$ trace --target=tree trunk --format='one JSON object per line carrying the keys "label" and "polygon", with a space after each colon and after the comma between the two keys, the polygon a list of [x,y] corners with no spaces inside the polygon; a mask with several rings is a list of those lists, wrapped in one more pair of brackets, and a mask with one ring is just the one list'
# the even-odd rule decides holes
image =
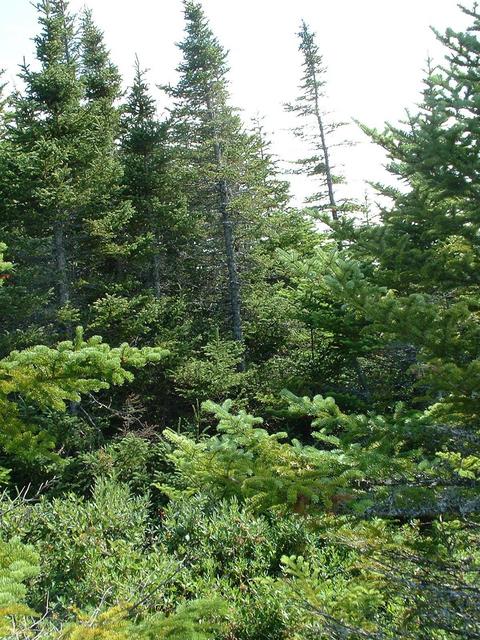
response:
{"label": "tree trunk", "polygon": [[353,363],[359,384],[362,389],[364,394],[365,400],[370,401],[371,397],[368,381],[366,377],[362,367],[359,361],[358,357],[355,357]]}
{"label": "tree trunk", "polygon": [[315,102],[314,106],[315,110],[315,114],[319,130],[322,152],[324,157],[325,171],[328,193],[332,217],[334,220],[338,220],[338,212],[333,189],[333,178],[330,163],[328,146],[327,146],[323,122],[320,110],[318,88],[316,72],[313,67],[311,71],[313,79],[313,83],[315,88]]}
{"label": "tree trunk", "polygon": [[221,199],[220,208],[224,237],[229,286],[229,295],[232,318],[233,335],[235,340],[241,342],[243,341],[243,335],[241,315],[241,297],[236,260],[234,244],[233,224],[228,212],[228,192],[226,183],[223,179],[219,185],[219,190]]}
{"label": "tree trunk", "polygon": [[70,301],[70,292],[68,280],[67,263],[65,244],[65,222],[58,222],[54,227],[54,249],[57,272],[58,297],[60,306],[65,306]]}
{"label": "tree trunk", "polygon": [[[228,272],[229,298],[231,310],[233,335],[235,341],[243,342],[243,335],[241,315],[241,295],[235,254],[233,224],[228,211],[229,197],[228,187],[226,182],[223,178],[218,184],[218,188],[220,200],[219,207],[223,229],[225,248],[225,254]],[[220,168],[221,166],[221,151],[219,143],[215,141],[215,153]]]}
{"label": "tree trunk", "polygon": [[160,299],[162,295],[161,278],[161,260],[160,255],[158,249],[156,249],[153,258],[153,280],[155,295],[157,299]]}
{"label": "tree trunk", "polygon": [[[243,342],[243,334],[241,314],[241,292],[238,275],[234,243],[234,238],[233,223],[230,216],[228,208],[230,199],[229,189],[226,181],[223,177],[218,183],[219,203],[219,209],[223,230],[228,277],[229,297],[233,335],[235,341]],[[215,160],[219,170],[221,170],[223,165],[223,158],[222,149],[215,131],[214,146]],[[207,97],[207,105],[213,125],[215,122],[215,116],[211,102]],[[242,359],[239,369],[244,371],[245,365]]]}

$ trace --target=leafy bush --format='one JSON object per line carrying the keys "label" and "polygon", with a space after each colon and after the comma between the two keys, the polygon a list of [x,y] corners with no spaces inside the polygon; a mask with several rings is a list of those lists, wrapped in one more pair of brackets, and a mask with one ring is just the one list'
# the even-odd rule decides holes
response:
{"label": "leafy bush", "polygon": [[[147,495],[152,494],[152,483],[167,474],[171,466],[166,457],[170,450],[170,446],[163,440],[146,439],[132,433],[122,438],[109,442],[99,449],[78,455],[70,460],[54,488],[55,492],[73,491],[83,493],[87,493],[98,479],[112,478],[121,483],[127,484],[134,495]],[[152,496],[156,506],[165,501],[158,491],[154,491]]]}
{"label": "leafy bush", "polygon": [[176,577],[172,586],[174,593],[187,598],[214,593],[233,605],[230,621],[230,637],[240,640],[272,640],[276,638],[289,638],[296,618],[294,610],[287,613],[288,596],[262,581],[268,578],[280,577],[282,573],[281,557],[285,554],[296,554],[314,552],[317,539],[303,520],[293,516],[282,518],[256,516],[244,509],[236,499],[219,501],[215,496],[198,495],[191,498],[171,502],[165,510],[161,538],[166,554],[177,559],[184,568]]}

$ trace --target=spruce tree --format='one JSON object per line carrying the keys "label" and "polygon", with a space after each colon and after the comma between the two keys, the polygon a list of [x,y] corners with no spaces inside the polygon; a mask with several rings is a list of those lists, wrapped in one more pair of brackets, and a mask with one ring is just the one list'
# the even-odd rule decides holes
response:
{"label": "spruce tree", "polygon": [[329,210],[331,218],[336,222],[339,218],[339,214],[345,207],[347,203],[338,203],[334,186],[343,180],[340,176],[335,175],[332,163],[330,150],[332,145],[331,136],[343,123],[328,123],[325,108],[326,68],[316,40],[315,34],[303,20],[298,34],[299,48],[302,58],[303,74],[299,88],[300,93],[295,102],[286,105],[287,111],[292,112],[303,120],[301,125],[293,131],[296,135],[310,146],[315,155],[296,161],[300,168],[296,173],[302,173],[319,179],[322,189],[308,198],[308,202],[321,211],[325,209]]}
{"label": "spruce tree", "polygon": [[[53,250],[56,272],[58,304],[61,308],[69,303],[71,296],[71,276],[69,272],[67,252],[67,240],[76,194],[71,187],[71,165],[66,154],[60,160],[62,167],[58,170],[58,155],[66,141],[74,151],[76,133],[75,126],[80,110],[81,86],[77,79],[76,53],[73,18],[68,12],[67,3],[63,0],[45,1],[37,6],[40,13],[40,23],[43,28],[41,35],[36,38],[37,56],[42,65],[41,72],[31,72],[29,68],[24,67],[23,78],[29,89],[27,96],[37,121],[46,118],[48,130],[38,131],[39,137],[47,148],[46,164],[50,161],[51,165],[47,170],[52,171],[52,188],[44,203],[39,196],[39,206],[47,209],[53,234]],[[39,189],[48,187],[39,183]],[[30,111],[26,117],[34,116]],[[53,144],[49,150],[49,139]],[[46,223],[42,219],[42,226]]]}
{"label": "spruce tree", "polygon": [[[339,201],[336,192],[336,186],[343,181],[343,177],[335,174],[330,151],[334,134],[344,123],[330,122],[325,110],[326,67],[316,41],[316,35],[303,20],[298,34],[303,72],[298,96],[294,102],[286,105],[286,109],[301,119],[301,124],[293,131],[315,154],[295,162],[300,168],[295,172],[319,179],[322,190],[308,197],[307,202],[318,212],[329,211],[321,219],[334,229],[338,244],[342,246],[343,234],[339,233],[340,214],[352,207],[353,203],[346,200]],[[310,331],[312,358],[312,366],[315,361],[315,352],[320,346],[319,363],[327,368],[316,373],[333,381],[334,388],[345,371],[345,365],[353,370],[358,382],[355,390],[356,394],[366,399],[370,399],[370,386],[362,364],[358,357],[364,355],[366,344],[359,336],[363,325],[351,314],[346,314],[336,301],[329,296],[325,297],[325,292],[318,292],[314,299],[308,294],[303,319]],[[322,346],[331,353],[326,357],[321,351]],[[340,349],[336,348],[336,344],[341,344]]]}
{"label": "spruce tree", "polygon": [[[258,137],[250,135],[245,131],[240,118],[229,101],[227,55],[210,28],[200,3],[185,1],[186,37],[179,46],[184,58],[178,68],[180,79],[176,86],[166,88],[175,103],[171,112],[172,136],[183,169],[190,214],[203,219],[206,232],[201,241],[201,249],[198,254],[203,266],[202,280],[213,286],[213,291],[203,290],[208,312],[218,304],[218,291],[226,280],[228,310],[226,316],[235,340],[242,343],[244,336],[244,321],[242,317],[242,289],[240,278],[244,281],[252,245],[261,234],[260,229],[272,211],[285,201],[285,194],[270,186],[266,188],[265,176],[272,170],[268,159],[262,159]],[[219,262],[224,265],[225,275],[219,277]],[[218,231],[219,223],[222,229],[221,237]]]}
{"label": "spruce tree", "polygon": [[475,423],[478,407],[475,389],[478,384],[478,328],[480,245],[478,231],[480,220],[478,211],[479,195],[478,191],[480,130],[478,124],[478,103],[480,92],[480,49],[477,34],[480,24],[480,15],[476,11],[464,10],[471,18],[471,26],[464,32],[448,31],[439,37],[446,48],[445,63],[437,68],[429,64],[422,102],[416,113],[410,114],[402,126],[387,126],[383,133],[364,128],[389,153],[391,171],[403,184],[403,189],[380,188],[382,193],[390,197],[392,203],[382,209],[380,224],[362,229],[355,235],[356,245],[369,252],[374,267],[371,275],[377,285],[382,285],[397,293],[400,301],[388,313],[395,320],[397,338],[416,347],[419,362],[417,373],[424,385],[424,393],[430,400],[437,399],[450,408],[448,420]]}
{"label": "spruce tree", "polygon": [[85,240],[82,280],[85,284],[84,304],[93,303],[96,297],[103,297],[118,283],[122,283],[128,276],[127,261],[134,248],[123,232],[133,214],[131,203],[124,196],[122,188],[123,170],[118,151],[118,141],[121,131],[121,110],[119,102],[122,95],[120,74],[116,66],[111,62],[109,52],[105,44],[103,33],[94,22],[92,13],[87,10],[81,15],[80,34],[80,77],[84,90],[84,106],[90,126],[89,148],[92,153],[88,169],[89,182],[86,186],[88,196],[83,217]]}
{"label": "spruce tree", "polygon": [[[40,32],[34,40],[38,65],[33,69],[24,62],[20,73],[25,89],[14,93],[11,99],[7,123],[6,140],[9,150],[0,187],[3,205],[2,230],[11,247],[17,267],[15,278],[15,291],[10,308],[5,308],[4,327],[28,330],[50,321],[58,321],[58,311],[67,309],[72,300],[73,264],[72,254],[74,245],[73,230],[80,217],[79,211],[84,199],[85,146],[81,143],[86,126],[83,122],[82,87],[78,77],[78,52],[73,18],[69,12],[67,3],[62,0],[43,0],[36,5],[39,18]],[[23,325],[17,326],[18,316],[24,319]],[[11,313],[11,324],[6,318]]]}
{"label": "spruce tree", "polygon": [[228,274],[229,313],[234,340],[243,341],[243,332],[241,312],[241,291],[238,274],[234,224],[230,207],[232,195],[232,183],[227,179],[230,155],[236,153],[235,145],[238,141],[241,125],[238,117],[228,103],[227,75],[228,71],[225,52],[211,31],[200,4],[187,0],[184,5],[186,38],[179,46],[184,58],[178,69],[180,79],[176,87],[168,91],[176,101],[172,117],[183,142],[193,149],[192,160],[196,161],[197,179],[206,180],[206,191],[214,193],[205,204],[212,215],[219,218],[223,229],[225,263]]}
{"label": "spruce tree", "polygon": [[[17,265],[10,309],[5,308],[5,329],[11,333],[7,341],[20,339],[19,345],[52,339],[56,333],[71,332],[72,323],[88,315],[88,308],[122,272],[121,262],[130,250],[122,241],[121,230],[131,215],[131,207],[122,197],[120,186],[122,171],[117,154],[116,141],[119,131],[119,111],[116,102],[120,94],[120,76],[108,56],[102,34],[94,24],[90,13],[84,13],[78,33],[76,17],[71,14],[66,0],[43,0],[36,5],[41,31],[35,40],[38,65],[33,68],[24,63],[21,76],[26,88],[15,93],[10,102],[5,139],[8,151],[5,169],[0,185],[4,210],[2,217],[4,237],[12,248],[12,257]],[[17,325],[18,316],[23,317],[23,325]]]}
{"label": "spruce tree", "polygon": [[129,227],[132,238],[137,248],[135,259],[137,284],[141,288],[146,283],[158,300],[172,292],[173,282],[176,278],[175,271],[181,272],[182,267],[178,260],[173,260],[173,253],[181,251],[182,239],[186,231],[183,198],[172,170],[172,152],[167,141],[167,124],[159,121],[156,106],[145,77],[146,71],[141,70],[138,57],[135,64],[135,76],[123,110],[121,144],[121,159],[124,171],[123,182],[123,193],[132,203],[134,211]]}
{"label": "spruce tree", "polygon": [[111,108],[113,103],[118,99],[121,93],[121,79],[117,67],[111,62],[109,52],[104,42],[103,33],[94,22],[92,12],[86,8],[81,17],[81,48],[82,78],[85,88],[85,97],[89,102],[105,100],[107,108]]}
{"label": "spruce tree", "polygon": [[[480,77],[478,70],[480,56],[477,32],[480,26],[480,13],[463,9],[472,18],[472,24],[466,31],[457,33],[450,29],[444,35],[436,34],[446,48],[445,63],[436,67],[429,61],[420,110],[415,114],[408,113],[406,121],[399,126],[388,126],[383,133],[363,127],[387,152],[390,160],[389,169],[406,188],[398,191],[379,186],[382,193],[391,199],[392,205],[381,212],[381,226],[364,234],[381,262],[386,284],[406,293],[417,292],[435,292],[439,295],[444,295],[453,290],[459,292],[478,285],[478,268],[480,257],[480,245],[477,231],[480,221],[478,210],[478,190],[480,129],[478,123],[478,98],[480,91]],[[382,252],[375,249],[381,241]]]}

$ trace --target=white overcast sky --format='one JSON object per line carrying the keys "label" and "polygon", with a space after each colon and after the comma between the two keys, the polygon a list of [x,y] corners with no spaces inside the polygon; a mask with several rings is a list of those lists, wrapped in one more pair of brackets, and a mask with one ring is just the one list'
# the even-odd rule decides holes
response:
{"label": "white overcast sky", "polygon": [[[342,120],[356,119],[379,128],[386,121],[394,122],[401,118],[406,107],[412,107],[418,100],[426,57],[441,60],[442,50],[429,29],[430,24],[441,30],[448,26],[460,29],[467,22],[454,0],[267,0],[202,0],[215,34],[229,51],[232,102],[243,109],[246,120],[258,113],[265,116],[265,125],[273,142],[273,149],[283,160],[292,160],[299,156],[299,144],[287,130],[293,125],[293,116],[284,113],[282,103],[294,99],[300,74],[300,62],[296,34],[301,18],[305,19],[317,34],[317,40],[328,68],[328,108]],[[131,80],[134,55],[138,53],[142,65],[150,69],[149,78],[153,85],[175,82],[175,68],[180,58],[175,43],[182,39],[183,20],[181,0],[89,0],[85,3],[93,10],[95,19],[103,30],[114,61],[122,71],[126,85]],[[31,38],[37,31],[35,11],[29,0],[0,0],[0,67],[6,68],[8,79],[14,82],[18,66],[24,56],[31,61],[33,52]],[[349,194],[362,198],[367,180],[381,180],[386,176],[382,166],[385,161],[382,151],[373,148],[352,125],[348,135],[359,142],[354,148],[336,150],[336,161],[343,164],[349,183]],[[297,179],[292,186],[299,203],[310,188]],[[86,4],[81,0],[71,0],[72,9],[79,9]]]}

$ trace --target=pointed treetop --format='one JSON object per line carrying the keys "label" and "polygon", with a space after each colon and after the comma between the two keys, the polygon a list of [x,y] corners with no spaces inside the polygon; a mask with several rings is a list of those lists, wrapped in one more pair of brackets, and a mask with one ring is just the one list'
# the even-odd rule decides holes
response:
{"label": "pointed treetop", "polygon": [[21,67],[20,77],[26,86],[25,97],[27,101],[33,101],[36,107],[52,114],[58,114],[60,109],[71,107],[80,100],[82,89],[77,76],[78,66],[78,43],[75,31],[75,16],[69,12],[69,3],[65,0],[42,0],[35,5],[38,12],[38,22],[40,26],[40,31],[34,39],[36,50],[36,56],[41,68],[34,71],[25,62]]}
{"label": "pointed treetop", "polygon": [[153,96],[151,95],[149,85],[145,78],[146,74],[148,73],[148,69],[141,67],[138,56],[136,54],[134,68],[134,80],[128,95],[126,110],[129,115],[140,121],[153,119],[156,114],[156,105]]}
{"label": "pointed treetop", "polygon": [[104,42],[104,35],[102,31],[94,22],[91,10],[85,9],[81,18],[82,73],[84,80],[87,98],[92,100],[105,98],[112,101],[120,95],[121,87],[121,78],[117,67],[110,61],[110,53]]}
{"label": "pointed treetop", "polygon": [[298,33],[299,41],[299,50],[303,55],[303,61],[302,65],[304,69],[301,88],[311,94],[315,95],[315,91],[319,95],[322,87],[325,85],[324,75],[326,71],[323,61],[323,56],[319,53],[319,48],[316,42],[316,35],[303,19]]}
{"label": "pointed treetop", "polygon": [[38,12],[38,21],[41,27],[41,31],[34,39],[36,49],[37,57],[44,67],[54,64],[69,63],[74,61],[76,54],[75,48],[73,45],[75,32],[74,17],[69,11],[69,4],[67,0],[42,0],[35,5]]}
{"label": "pointed treetop", "polygon": [[184,40],[178,45],[183,54],[183,59],[177,69],[181,77],[176,89],[170,92],[176,97],[194,99],[196,93],[208,93],[217,100],[225,102],[228,96],[227,85],[228,81],[226,77],[229,70],[227,62],[227,53],[213,33],[200,3],[192,0],[184,0],[185,31],[186,35]]}

